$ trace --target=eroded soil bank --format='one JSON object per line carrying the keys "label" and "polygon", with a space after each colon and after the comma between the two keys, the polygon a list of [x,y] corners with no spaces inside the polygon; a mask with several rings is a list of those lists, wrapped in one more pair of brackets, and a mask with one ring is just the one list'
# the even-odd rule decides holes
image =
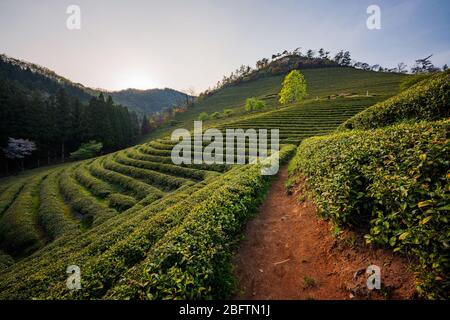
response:
{"label": "eroded soil bank", "polygon": [[[272,185],[267,198],[263,204],[257,217],[248,223],[244,232],[245,237],[235,258],[235,272],[238,284],[238,291],[234,299],[385,299],[410,299],[414,297],[415,287],[415,279],[406,259],[395,255],[390,251],[366,246],[358,235],[346,230],[340,237],[333,235],[330,223],[317,218],[315,206],[311,202],[297,203],[298,195],[287,195],[284,186],[287,176],[287,168],[283,168]],[[366,269],[369,265],[378,265],[381,270],[381,290],[368,290],[366,283],[367,278]]]}

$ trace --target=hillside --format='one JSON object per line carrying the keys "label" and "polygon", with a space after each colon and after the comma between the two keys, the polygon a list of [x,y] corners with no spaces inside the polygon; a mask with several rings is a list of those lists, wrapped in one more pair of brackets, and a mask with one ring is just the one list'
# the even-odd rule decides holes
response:
{"label": "hillside", "polygon": [[322,137],[315,137],[305,140],[300,146],[290,166],[290,187],[304,189],[316,203],[319,214],[339,226],[359,229],[364,234],[367,243],[390,248],[411,258],[419,278],[417,289],[419,294],[431,299],[448,299],[450,282],[448,278],[449,268],[449,190],[449,94],[450,72],[441,72],[430,77],[390,99],[375,105],[358,114],[345,122],[337,133]]}
{"label": "hillside", "polygon": [[118,91],[111,91],[106,93],[111,95],[114,101],[119,104],[126,106],[131,110],[135,111],[140,116],[147,115],[162,111],[168,108],[181,105],[186,103],[187,99],[190,101],[191,97],[173,89],[166,88],[164,89],[151,89],[145,90],[129,89]]}
{"label": "hillside", "polygon": [[13,83],[20,84],[25,90],[32,91],[38,91],[47,95],[56,94],[62,87],[70,96],[75,97],[84,102],[88,102],[91,97],[95,94],[93,90],[87,88],[80,84],[74,83],[67,79],[44,67],[31,63],[0,54],[0,79],[15,82]]}
{"label": "hillside", "polygon": [[161,111],[167,108],[184,103],[186,100],[186,94],[180,92],[169,88],[161,89],[153,89],[145,90],[129,89],[118,91],[109,91],[101,89],[93,89],[74,82],[57,74],[53,71],[39,65],[21,60],[12,58],[2,54],[0,56],[0,80],[4,80],[11,81],[28,91],[38,91],[45,95],[55,95],[60,89],[64,89],[69,96],[77,98],[83,103],[87,103],[93,96],[97,96],[102,92],[105,96],[111,95],[115,103],[125,106],[131,111],[135,112],[140,116]]}
{"label": "hillside", "polygon": [[[145,137],[144,141],[163,137],[169,134],[175,127],[192,128],[193,121],[197,119],[200,113],[205,112],[209,114],[216,112],[223,112],[225,108],[233,110],[231,115],[217,120],[211,119],[206,122],[205,126],[217,126],[236,121],[241,121],[245,118],[263,116],[264,112],[269,112],[279,108],[277,95],[281,88],[283,75],[267,76],[254,81],[243,82],[237,85],[226,87],[219,91],[198,101],[184,113],[177,114],[170,123]],[[394,95],[398,90],[400,82],[407,76],[401,74],[372,72],[359,70],[352,68],[332,67],[301,70],[308,84],[308,98],[300,104],[327,104],[328,96],[333,96],[331,102],[339,104],[339,101],[353,101],[361,107],[366,107]],[[256,97],[266,102],[267,107],[257,114],[246,112],[244,108],[245,100],[249,97]],[[313,101],[318,97],[320,101]],[[365,97],[368,92],[369,96]]]}
{"label": "hillside", "polygon": [[[0,184],[0,244],[1,250],[0,299],[57,298],[80,298],[84,299],[105,298],[226,298],[233,290],[231,256],[241,228],[257,209],[270,183],[269,176],[261,176],[259,166],[249,165],[173,165],[170,155],[174,143],[166,138],[149,141],[144,144],[104,156],[3,180]],[[354,114],[375,102],[395,94],[404,75],[382,74],[343,68],[306,70],[305,75],[310,83],[310,96],[320,96],[318,101],[312,99],[274,111],[276,104],[274,96],[280,85],[281,77],[268,77],[225,89],[203,100],[177,118],[179,124],[186,125],[202,112],[232,108],[234,113],[226,127],[249,127],[252,120],[255,127],[269,127],[276,123],[282,124],[282,141],[296,143],[308,136],[326,133]],[[273,103],[266,112],[250,116],[243,113],[242,104],[247,96],[265,97]],[[65,285],[67,265],[76,264],[83,270],[83,291],[68,291]],[[280,156],[282,161],[288,160],[295,149],[294,145],[284,145]],[[345,92],[353,94],[348,96],[334,97]],[[226,125],[218,122],[208,125]]]}

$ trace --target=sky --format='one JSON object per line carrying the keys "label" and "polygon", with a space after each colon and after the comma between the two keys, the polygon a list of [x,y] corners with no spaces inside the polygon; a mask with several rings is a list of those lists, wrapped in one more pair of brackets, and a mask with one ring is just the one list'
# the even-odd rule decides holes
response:
{"label": "sky", "polygon": [[[170,87],[179,90],[193,88],[198,93],[215,84],[220,79],[243,64],[254,66],[257,60],[285,50],[293,50],[298,47],[315,49],[324,48],[334,53],[342,49],[350,51],[354,60],[395,68],[398,62],[405,62],[410,68],[416,59],[433,54],[432,62],[436,65],[450,64],[450,0],[271,0],[166,0],[162,1],[112,0],[0,0],[0,53],[42,65],[71,80],[90,87],[117,90],[133,87],[138,89]],[[369,5],[379,5],[381,12],[381,29],[369,30],[365,22],[370,16],[366,11]],[[80,9],[80,29],[69,30],[66,25],[70,15],[66,12],[68,5],[77,5]]]}

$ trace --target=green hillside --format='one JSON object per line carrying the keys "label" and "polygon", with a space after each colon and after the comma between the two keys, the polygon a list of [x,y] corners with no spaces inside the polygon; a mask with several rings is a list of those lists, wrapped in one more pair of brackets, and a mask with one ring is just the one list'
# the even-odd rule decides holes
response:
{"label": "green hillside", "polygon": [[413,261],[420,278],[417,288],[419,294],[432,299],[448,299],[450,284],[448,276],[450,269],[449,245],[450,241],[449,215],[450,191],[449,159],[450,149],[449,94],[450,72],[443,72],[432,76],[392,98],[369,108],[346,121],[341,127],[341,131],[324,137],[315,137],[305,140],[300,146],[290,166],[290,187],[304,181],[302,187],[311,194],[321,215],[340,226],[352,227],[364,230],[366,242],[387,247],[410,257]]}
{"label": "green hillside", "polygon": [[[270,177],[260,175],[259,166],[191,165],[173,165],[170,154],[173,144],[166,136],[175,126],[164,128],[157,133],[161,137],[138,146],[93,159],[28,173],[0,181],[0,299],[60,298],[224,298],[229,296],[233,287],[231,256],[241,228],[252,215],[261,201],[270,182]],[[232,117],[205,123],[220,128],[281,127],[283,146],[280,160],[288,160],[295,148],[292,144],[312,135],[325,134],[356,113],[373,104],[397,93],[403,75],[368,72],[348,68],[306,69],[305,76],[309,85],[310,98],[301,103],[277,109],[276,94],[280,89],[281,77],[269,77],[226,88],[199,102],[186,112],[175,117],[176,126],[190,127],[201,111],[212,112],[229,108],[233,109]],[[66,287],[66,268],[70,265],[79,265],[83,275],[83,289],[78,291],[69,291]],[[244,113],[243,103],[250,95],[268,100],[267,110],[257,114]]]}
{"label": "green hillside", "polygon": [[93,89],[71,81],[57,74],[53,71],[39,65],[0,54],[0,80],[13,82],[16,85],[20,84],[23,89],[31,92],[35,91],[45,95],[49,95],[56,94],[60,89],[64,89],[69,96],[79,99],[82,103],[88,103],[92,97],[97,96],[102,93],[106,96],[110,95],[116,104],[120,104],[127,107],[131,111],[135,112],[140,116],[146,115],[158,112],[171,107],[185,103],[186,99],[186,94],[169,88],[141,90],[129,88],[131,89],[116,91],[109,91],[101,89]]}
{"label": "green hillside", "polygon": [[[212,95],[197,102],[185,112],[175,116],[172,122],[149,135],[143,140],[149,140],[166,136],[176,127],[192,128],[192,123],[202,111],[211,114],[215,112],[221,112],[225,109],[233,109],[232,115],[224,119],[206,121],[207,126],[216,126],[235,121],[255,114],[249,114],[244,110],[245,100],[249,97],[256,97],[266,102],[267,108],[261,112],[265,112],[280,108],[277,95],[281,88],[283,76],[272,76],[227,87]],[[397,93],[401,80],[408,76],[397,74],[372,72],[340,67],[337,68],[307,69],[302,71],[308,84],[308,99],[300,104],[307,104],[318,97],[320,101],[327,100],[329,95],[365,96],[368,92],[370,96],[359,100],[359,106],[368,106],[385,99]]]}

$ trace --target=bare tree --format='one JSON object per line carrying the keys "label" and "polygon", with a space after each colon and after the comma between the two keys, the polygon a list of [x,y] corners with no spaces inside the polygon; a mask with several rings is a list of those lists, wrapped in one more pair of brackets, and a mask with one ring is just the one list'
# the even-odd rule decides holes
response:
{"label": "bare tree", "polygon": [[428,57],[416,60],[415,63],[414,67],[412,67],[411,72],[415,74],[425,73],[429,73],[434,72],[439,70],[439,68],[436,68],[431,61],[431,57],[434,55],[429,55]]}
{"label": "bare tree", "polygon": [[405,73],[407,72],[406,67],[407,69],[407,65],[405,63],[401,62],[399,64],[398,62],[397,69],[399,73]]}

